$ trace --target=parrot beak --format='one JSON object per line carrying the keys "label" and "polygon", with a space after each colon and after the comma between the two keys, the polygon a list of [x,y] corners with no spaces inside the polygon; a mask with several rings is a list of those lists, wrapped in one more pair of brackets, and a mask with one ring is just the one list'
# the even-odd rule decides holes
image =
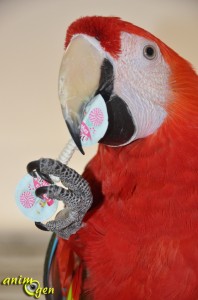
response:
{"label": "parrot beak", "polygon": [[86,104],[94,97],[99,86],[102,65],[104,60],[104,55],[88,40],[84,37],[79,35],[73,38],[64,54],[61,65],[59,75],[59,97],[61,104],[62,112],[69,131],[73,139],[81,153],[84,154],[81,143],[80,134],[81,123],[83,119],[83,114]]}
{"label": "parrot beak", "polygon": [[135,127],[132,116],[128,106],[125,101],[113,92],[114,84],[114,70],[111,61],[107,58],[104,50],[97,45],[97,41],[93,38],[88,38],[82,35],[78,35],[73,37],[64,54],[61,65],[59,75],[59,97],[61,104],[62,112],[69,131],[73,139],[81,153],[84,154],[81,142],[81,124],[83,120],[86,106],[93,100],[96,95],[100,94],[104,100],[106,105],[108,116],[108,127],[105,134],[98,142],[111,146],[121,146],[130,142],[135,132]]}

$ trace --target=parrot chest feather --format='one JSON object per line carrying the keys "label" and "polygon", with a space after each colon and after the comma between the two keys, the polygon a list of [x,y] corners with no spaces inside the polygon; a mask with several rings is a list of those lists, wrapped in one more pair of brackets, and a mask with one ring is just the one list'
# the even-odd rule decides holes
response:
{"label": "parrot chest feather", "polygon": [[[122,150],[101,146],[98,154],[89,165],[84,177],[89,181],[89,171],[91,171],[90,183],[91,187],[94,181],[98,183],[98,187],[95,191],[96,198],[102,198],[101,203],[96,204],[96,208],[90,211],[85,221],[85,225],[76,235],[81,246],[77,250],[85,263],[89,276],[85,284],[85,289],[92,289],[95,299],[113,299],[117,297],[121,299],[143,299],[150,294],[151,299],[192,299],[184,297],[191,293],[193,297],[198,285],[198,207],[196,186],[197,178],[196,174],[195,161],[187,162],[182,158],[183,152],[179,150],[175,153],[174,146],[167,138],[161,139],[158,147],[152,147],[153,141],[137,141],[131,148],[127,147]],[[185,153],[191,152],[190,147]]]}

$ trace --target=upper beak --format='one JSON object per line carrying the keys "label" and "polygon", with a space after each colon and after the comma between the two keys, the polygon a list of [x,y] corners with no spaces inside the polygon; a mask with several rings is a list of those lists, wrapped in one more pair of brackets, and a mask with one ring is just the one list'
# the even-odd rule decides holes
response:
{"label": "upper beak", "polygon": [[97,90],[99,89],[102,65],[105,58],[103,52],[98,49],[86,36],[79,35],[74,37],[67,48],[63,57],[59,74],[59,94],[63,115],[71,135],[80,151],[84,154],[81,143],[80,134],[81,123],[83,119],[83,113],[86,105],[95,95]]}

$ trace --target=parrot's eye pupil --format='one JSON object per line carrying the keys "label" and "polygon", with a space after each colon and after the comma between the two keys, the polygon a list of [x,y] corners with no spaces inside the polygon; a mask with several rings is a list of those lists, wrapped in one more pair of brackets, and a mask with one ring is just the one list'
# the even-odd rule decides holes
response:
{"label": "parrot's eye pupil", "polygon": [[154,46],[148,45],[144,47],[143,51],[144,57],[150,60],[154,59],[156,56],[156,48],[155,50]]}

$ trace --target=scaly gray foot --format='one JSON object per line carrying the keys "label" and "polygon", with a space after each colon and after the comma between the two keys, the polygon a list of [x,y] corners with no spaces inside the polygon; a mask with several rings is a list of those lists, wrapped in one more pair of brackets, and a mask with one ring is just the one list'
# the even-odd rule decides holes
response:
{"label": "scaly gray foot", "polygon": [[42,158],[38,160],[30,162],[27,167],[28,173],[34,176],[34,171],[36,171],[47,180],[50,178],[49,175],[53,175],[59,177],[62,183],[67,189],[61,187],[56,185],[51,185],[38,188],[35,193],[38,197],[42,198],[43,194],[52,199],[62,200],[66,207],[56,215],[55,220],[47,222],[46,224],[40,223],[35,223],[37,227],[44,230],[48,230],[54,232],[61,237],[67,239],[79,229],[82,225],[82,221],[85,215],[90,207],[92,203],[92,194],[89,185],[86,180],[81,177],[77,172],[67,166],[56,160]]}

